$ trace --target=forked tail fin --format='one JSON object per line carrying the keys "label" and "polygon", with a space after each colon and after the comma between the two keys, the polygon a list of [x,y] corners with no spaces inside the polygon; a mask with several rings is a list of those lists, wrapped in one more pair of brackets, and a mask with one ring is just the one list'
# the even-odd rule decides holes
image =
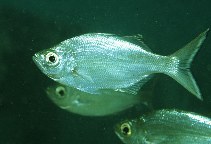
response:
{"label": "forked tail fin", "polygon": [[197,37],[181,49],[170,55],[171,59],[174,60],[174,59],[178,60],[177,68],[175,71],[171,71],[168,75],[175,79],[175,80],[183,86],[194,95],[201,100],[202,100],[201,94],[199,89],[191,73],[190,68],[191,63],[194,57],[198,51],[202,44],[206,38],[207,32],[210,30],[208,29],[202,33]]}

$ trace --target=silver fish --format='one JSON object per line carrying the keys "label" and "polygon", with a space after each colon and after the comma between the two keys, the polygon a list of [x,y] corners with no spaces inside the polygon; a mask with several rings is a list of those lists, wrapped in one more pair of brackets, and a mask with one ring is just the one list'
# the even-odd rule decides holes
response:
{"label": "silver fish", "polygon": [[211,119],[194,113],[176,110],[171,110],[165,109],[163,110],[159,110],[152,113],[148,115],[143,116],[137,119],[124,121],[117,124],[115,128],[115,132],[122,141],[126,144],[211,144]]}
{"label": "silver fish", "polygon": [[144,102],[142,98],[144,93],[143,91],[138,95],[134,95],[123,92],[111,90],[101,90],[101,94],[92,94],[81,91],[74,88],[65,86],[58,83],[54,85],[50,86],[46,89],[46,92],[48,96],[56,105],[62,109],[66,110],[69,112],[75,113],[80,115],[89,116],[103,116],[117,113],[131,107],[141,103],[142,102]]}
{"label": "silver fish", "polygon": [[146,81],[149,75],[156,73],[163,73],[173,78],[198,98],[202,99],[200,91],[189,69],[193,58],[203,42],[206,38],[206,35],[209,29],[208,29],[197,37],[181,49],[169,56],[163,56],[155,54],[149,51],[149,48],[140,40],[138,44],[134,43],[135,39],[124,37],[120,37],[113,34],[97,33],[89,33],[66,40],[55,46],[37,53],[32,58],[41,71],[52,79],[67,86],[71,86],[80,90],[93,94],[99,93],[98,90],[103,89],[110,89],[122,91],[135,94]]}

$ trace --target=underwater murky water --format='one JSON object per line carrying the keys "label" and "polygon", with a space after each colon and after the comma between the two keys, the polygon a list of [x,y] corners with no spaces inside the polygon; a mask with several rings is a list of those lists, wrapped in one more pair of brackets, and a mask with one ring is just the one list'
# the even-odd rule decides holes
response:
{"label": "underwater murky water", "polygon": [[[114,125],[118,122],[124,119],[137,117],[149,111],[143,104],[114,115],[103,117],[87,117],[73,114],[58,108],[46,95],[45,90],[53,81],[40,72],[40,71],[32,61],[32,57],[35,52],[51,47],[64,40],[82,34],[92,32],[102,32],[126,35],[142,34],[145,42],[154,52],[163,55],[168,55],[179,49],[207,28],[211,28],[211,18],[210,11],[211,3],[207,0],[198,1],[192,0],[186,2],[182,1],[155,1],[151,0],[145,1],[131,1],[127,0],[105,1],[90,1],[74,0],[70,1],[66,0],[60,1],[44,0],[31,1],[21,0],[17,1],[13,0],[0,0],[0,84],[0,144],[86,144],[90,143],[101,144],[120,144],[122,143],[114,133]],[[211,86],[211,48],[211,37],[209,34],[202,47],[196,56],[191,66],[191,70],[201,91],[204,101],[199,100],[168,76],[160,74],[156,74],[154,78],[143,87],[151,93],[150,99],[154,109],[173,108],[196,112],[207,116],[211,116],[211,94],[210,90]]]}

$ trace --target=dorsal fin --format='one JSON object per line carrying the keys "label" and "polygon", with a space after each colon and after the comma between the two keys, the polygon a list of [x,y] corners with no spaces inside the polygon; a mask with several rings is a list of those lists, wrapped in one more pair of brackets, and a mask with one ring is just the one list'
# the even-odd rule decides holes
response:
{"label": "dorsal fin", "polygon": [[138,45],[139,46],[145,50],[149,52],[151,52],[151,50],[143,41],[143,36],[140,34],[135,34],[137,35],[127,36],[122,37],[122,39],[134,44]]}
{"label": "dorsal fin", "polygon": [[140,48],[141,48],[149,52],[151,52],[151,50],[143,41],[143,36],[140,34],[133,35],[129,36],[122,36],[114,34],[106,33],[90,33],[88,34],[83,34],[86,35],[97,35],[109,37],[114,37],[118,39],[126,41],[134,44],[140,46]]}

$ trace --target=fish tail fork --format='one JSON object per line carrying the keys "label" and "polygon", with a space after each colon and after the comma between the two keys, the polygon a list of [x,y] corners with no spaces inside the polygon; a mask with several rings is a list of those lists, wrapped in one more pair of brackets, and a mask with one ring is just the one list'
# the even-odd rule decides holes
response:
{"label": "fish tail fork", "polygon": [[[190,68],[191,63],[194,57],[198,51],[202,44],[206,38],[209,29],[208,29],[202,33],[197,37],[181,49],[170,55],[170,57],[172,64],[173,69],[167,74],[173,78],[184,87],[202,101],[202,97],[199,89],[191,73]],[[175,68],[175,64],[177,65]]]}

